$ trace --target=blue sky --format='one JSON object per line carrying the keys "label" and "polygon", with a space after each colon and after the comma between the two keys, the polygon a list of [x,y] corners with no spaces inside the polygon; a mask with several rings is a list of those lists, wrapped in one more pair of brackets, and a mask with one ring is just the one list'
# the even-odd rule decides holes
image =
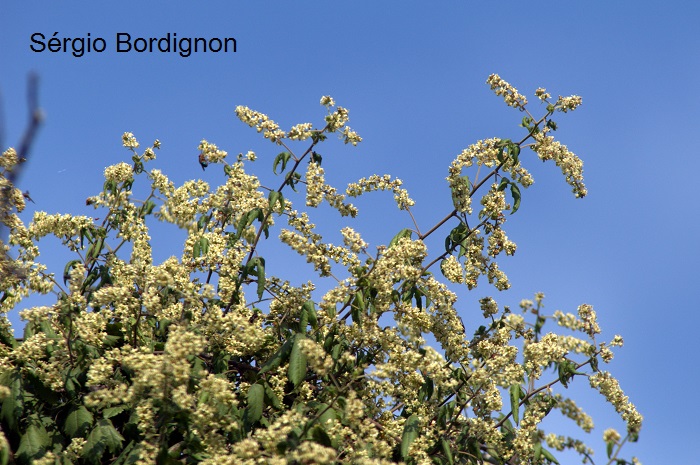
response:
{"label": "blue sky", "polygon": [[[278,149],[236,119],[233,110],[239,103],[268,114],[286,129],[299,122],[321,122],[324,112],[317,102],[324,94],[350,109],[350,124],[365,140],[356,149],[333,141],[322,146],[328,179],[341,185],[373,173],[389,173],[402,179],[417,204],[414,210],[420,225],[427,229],[449,211],[450,199],[446,184],[447,166],[462,149],[481,138],[521,138],[520,114],[490,92],[484,80],[496,72],[536,103],[533,92],[540,85],[555,95],[582,94],[584,103],[575,113],[559,116],[557,137],[584,160],[588,197],[575,200],[556,166],[539,163],[529,151],[525,163],[535,176],[535,185],[524,192],[521,210],[505,224],[510,238],[519,245],[516,255],[500,262],[514,286],[502,294],[484,284],[461,299],[463,320],[479,319],[478,298],[492,294],[500,304],[512,305],[542,290],[548,310],[574,311],[581,302],[595,305],[606,337],[620,332],[626,340],[610,367],[646,419],[639,443],[628,446],[645,464],[686,462],[694,456],[700,409],[695,393],[700,376],[696,361],[699,287],[696,282],[700,231],[695,177],[700,166],[695,140],[700,121],[698,4],[694,2],[502,2],[167,2],[38,2],[30,10],[24,2],[6,1],[0,7],[4,25],[0,32],[0,85],[6,145],[17,144],[27,117],[24,96],[27,72],[36,71],[41,78],[40,101],[47,115],[20,185],[37,202],[28,208],[48,211],[93,214],[83,202],[101,189],[103,167],[129,158],[119,137],[131,130],[144,145],[157,138],[164,144],[155,163],[177,183],[199,176],[215,185],[224,178],[217,168],[203,173],[196,161],[198,141],[206,139],[232,154],[253,150],[258,153],[257,171],[266,174]],[[169,32],[185,37],[236,37],[236,54],[201,54],[115,53],[115,33],[158,38]],[[411,226],[408,216],[394,211],[391,196],[378,194],[359,204],[364,208],[354,226],[374,245],[387,242],[400,228]],[[67,53],[31,52],[30,36],[38,31],[47,36],[105,38],[108,50],[76,58]],[[611,407],[590,396],[590,402],[582,402],[597,423],[590,441],[598,450],[596,463],[605,463],[600,435],[610,424],[622,429]],[[329,231],[340,224],[332,213],[321,209],[314,220]],[[47,241],[41,258],[59,263]]]}

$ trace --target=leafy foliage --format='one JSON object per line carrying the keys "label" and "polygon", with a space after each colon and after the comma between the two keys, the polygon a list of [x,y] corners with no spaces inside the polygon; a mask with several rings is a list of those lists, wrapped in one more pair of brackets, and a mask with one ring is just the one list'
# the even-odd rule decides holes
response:
{"label": "leafy foliage", "polygon": [[[442,279],[474,289],[484,277],[499,290],[511,285],[494,260],[500,253],[514,254],[516,246],[504,233],[505,211],[515,213],[532,178],[522,165],[522,148],[530,148],[543,160],[554,160],[577,196],[585,196],[580,159],[548,135],[558,127],[550,117],[580,105],[580,98],[566,97],[551,103],[542,88],[536,93],[547,104],[544,117],[531,116],[525,97],[495,74],[487,82],[509,105],[524,111],[522,140],[488,139],[466,148],[450,165],[448,180],[453,202],[445,217],[428,230],[407,226],[374,253],[353,228],[342,228],[343,245],[328,243],[315,230],[307,213],[293,209],[296,188],[304,185],[307,207],[326,202],[343,216],[355,216],[358,210],[346,199],[379,190],[391,190],[399,208],[410,213],[415,204],[396,178],[375,175],[350,183],[343,194],[325,182],[319,145],[332,133],[355,146],[362,138],[347,126],[348,111],[326,96],[320,100],[328,112],[320,129],[304,122],[285,132],[265,114],[238,106],[237,116],[283,150],[272,161],[272,173],[280,177],[279,187],[265,187],[245,169],[258,157],[250,151],[229,165],[226,152],[203,140],[196,160],[204,167],[222,164],[225,181],[215,189],[199,179],[176,187],[158,169],[147,170],[161,144],[157,141],[140,154],[135,136],[126,132],[121,141],[132,153],[131,162],[106,167],[103,191],[86,202],[101,210],[100,218],[36,213],[28,226],[17,217],[25,201],[3,177],[10,202],[2,208],[2,221],[10,230],[14,273],[2,273],[0,307],[4,315],[35,293],[56,295],[55,305],[21,310],[26,323],[24,337],[16,341],[4,316],[0,337],[1,463],[106,463],[228,463],[501,464],[558,463],[555,453],[570,447],[592,463],[591,451],[579,440],[544,432],[540,421],[556,408],[589,433],[593,421],[560,391],[584,377],[614,406],[628,426],[626,439],[610,429],[605,434],[609,463],[631,463],[617,457],[624,442],[637,440],[642,419],[610,374],[599,370],[598,361],[609,362],[621,338],[599,344],[595,311],[588,305],[579,306],[578,314],[543,314],[542,293],[521,303],[523,315],[499,306],[490,296],[479,300],[485,319],[464,325],[456,310],[457,298]],[[332,282],[321,296],[315,283],[296,284],[267,272],[276,258],[267,254],[263,242],[273,234],[312,265],[321,282]],[[154,265],[148,224],[155,220],[172,224],[188,233],[179,255]],[[74,255],[58,280],[37,260],[39,239],[54,234]],[[446,229],[444,253],[430,257],[425,239]],[[578,336],[543,331],[551,320]],[[16,162],[11,148],[2,157],[6,174]],[[472,198],[485,188],[479,213],[473,216]],[[135,200],[133,190],[145,193],[145,200]],[[546,369],[554,369],[550,380],[543,379]],[[443,277],[432,274],[438,262]],[[294,144],[307,144],[302,151],[293,150]],[[476,165],[476,173],[462,174]]]}

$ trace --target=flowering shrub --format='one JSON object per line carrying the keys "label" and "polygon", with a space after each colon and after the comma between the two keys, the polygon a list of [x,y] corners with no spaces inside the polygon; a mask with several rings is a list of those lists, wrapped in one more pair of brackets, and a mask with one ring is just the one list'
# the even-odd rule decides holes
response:
{"label": "flowering shrub", "polygon": [[[0,217],[10,231],[0,277],[0,422],[0,463],[29,463],[384,464],[528,464],[555,463],[558,450],[575,449],[586,463],[593,463],[592,450],[578,439],[542,430],[541,420],[556,409],[586,432],[593,430],[593,421],[565,392],[570,382],[583,381],[602,394],[627,424],[627,432],[605,431],[607,463],[632,464],[618,456],[624,443],[637,440],[642,418],[609,372],[601,370],[623,338],[600,342],[596,313],[590,305],[581,305],[576,313],[543,313],[542,294],[521,302],[519,311],[499,307],[491,296],[479,299],[483,320],[468,325],[479,329],[468,335],[457,311],[457,298],[445,282],[476,288],[482,276],[499,291],[511,286],[495,258],[516,253],[516,244],[504,233],[505,213],[518,211],[522,190],[533,183],[520,150],[530,148],[544,161],[553,160],[578,198],[586,195],[580,159],[552,137],[557,126],[552,117],[576,109],[581,97],[559,97],[555,102],[543,88],[535,93],[545,107],[544,116],[533,116],[523,95],[495,74],[487,82],[507,103],[523,112],[521,140],[487,138],[464,149],[449,166],[447,179],[452,198],[443,219],[428,229],[415,226],[398,231],[389,244],[372,250],[359,232],[348,226],[341,228],[342,244],[329,243],[317,232],[308,212],[295,209],[296,189],[305,189],[304,206],[312,208],[326,202],[343,216],[355,217],[358,209],[348,200],[378,190],[391,190],[398,208],[410,213],[415,204],[397,178],[372,175],[340,190],[326,183],[319,147],[332,134],[355,146],[363,139],[347,125],[349,112],[327,95],[320,100],[327,112],[323,126],[302,122],[285,131],[268,116],[239,105],[237,117],[283,149],[271,162],[280,185],[266,188],[248,169],[258,156],[250,151],[229,163],[226,152],[206,140],[199,145],[201,168],[221,164],[226,182],[216,187],[197,179],[176,187],[160,170],[146,166],[154,160],[160,141],[141,152],[134,134],[124,133],[122,140],[132,159],[104,169],[104,190],[86,201],[100,211],[99,218],[38,212],[27,226],[15,214],[24,208],[24,196],[3,177],[4,202]],[[275,236],[308,261],[325,289],[310,282],[299,285],[266,272],[265,241]],[[169,222],[187,233],[181,250],[161,263],[154,263],[149,222]],[[51,234],[75,255],[59,276],[39,263],[38,241]],[[55,305],[23,309],[24,339],[15,340],[6,314],[34,293],[56,295]],[[445,234],[445,250],[429,251],[424,241],[431,235]],[[17,161],[14,149],[7,149],[0,160],[5,175]],[[553,324],[568,330],[565,334],[544,330]],[[141,201],[133,197],[135,186],[147,194]]]}

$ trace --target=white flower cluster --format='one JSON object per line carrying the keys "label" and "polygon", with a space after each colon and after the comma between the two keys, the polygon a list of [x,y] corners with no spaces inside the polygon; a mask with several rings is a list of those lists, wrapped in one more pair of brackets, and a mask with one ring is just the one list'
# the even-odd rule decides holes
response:
{"label": "white flower cluster", "polygon": [[202,140],[199,145],[198,149],[206,162],[211,163],[217,163],[223,161],[227,155],[227,152],[219,149],[215,144],[210,143],[206,140]]}
{"label": "white flower cluster", "polygon": [[265,138],[269,139],[272,142],[280,144],[282,140],[286,137],[286,133],[281,129],[277,123],[264,114],[253,110],[245,106],[237,106],[235,110],[236,114],[240,120],[251,127],[256,127],[257,132],[262,132]]}
{"label": "white flower cluster", "polygon": [[569,111],[572,111],[582,104],[582,97],[575,95],[571,95],[573,96],[565,97],[559,96],[559,97],[555,105],[556,110],[566,113]]}
{"label": "white flower cluster", "polygon": [[581,159],[573,153],[564,145],[557,141],[551,136],[547,135],[547,127],[546,129],[534,135],[536,143],[531,147],[543,161],[550,160],[554,160],[555,164],[560,167],[561,171],[565,175],[566,181],[571,187],[576,197],[583,197],[588,193],[583,181],[583,163]]}
{"label": "white flower cluster", "polygon": [[346,189],[346,194],[351,197],[357,197],[365,193],[380,190],[391,190],[394,194],[394,198],[400,210],[407,210],[416,203],[408,196],[408,192],[401,187],[403,181],[399,179],[391,179],[391,175],[385,175],[381,176],[373,175],[368,178],[362,178],[355,183],[349,183]]}
{"label": "white flower cluster", "polygon": [[506,104],[514,108],[523,109],[527,103],[526,97],[518,92],[516,88],[504,80],[497,74],[492,74],[488,77],[487,82],[496,95],[503,97]]}

